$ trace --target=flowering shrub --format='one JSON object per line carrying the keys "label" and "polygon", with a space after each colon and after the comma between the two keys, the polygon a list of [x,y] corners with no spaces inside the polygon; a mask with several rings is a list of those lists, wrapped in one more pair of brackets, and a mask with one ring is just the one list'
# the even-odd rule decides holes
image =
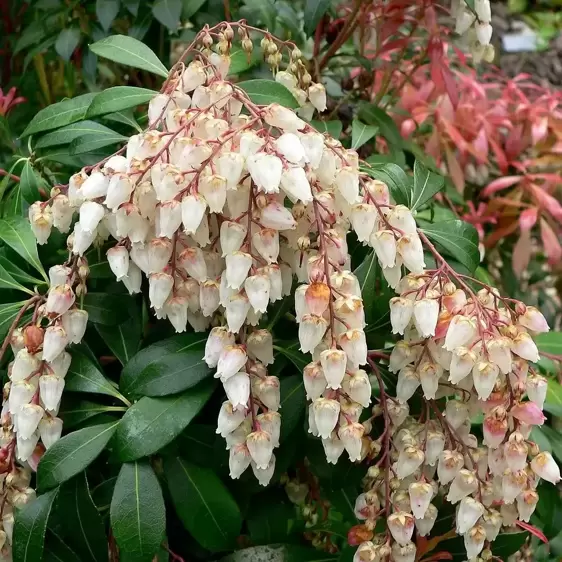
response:
{"label": "flowering shrub", "polygon": [[[541,359],[534,338],[550,329],[540,310],[506,296],[474,275],[480,261],[477,229],[461,220],[440,221],[425,211],[444,186],[443,178],[416,160],[410,176],[398,165],[379,167],[363,162],[355,149],[320,130],[325,122],[312,119],[328,105],[324,85],[314,81],[297,46],[241,22],[205,26],[170,72],[147,47],[125,36],[108,37],[93,49],[114,62],[130,62],[167,78],[159,93],[139,87],[119,87],[61,102],[36,114],[22,135],[39,147],[58,142],[89,119],[148,103],[148,127],[124,139],[118,152],[84,166],[65,182],[47,186],[34,155],[27,160],[18,187],[29,202],[28,222],[16,215],[0,221],[0,238],[16,259],[0,262],[2,288],[29,294],[27,300],[2,305],[0,318],[5,337],[0,356],[12,352],[2,410],[2,556],[7,560],[74,559],[112,560],[205,559],[245,546],[282,543],[283,551],[266,551],[290,560],[336,559],[360,562],[490,558],[515,553],[530,533],[543,535],[530,521],[539,499],[539,481],[558,484],[561,472],[549,451],[540,448],[531,432],[543,424],[548,383],[535,364]],[[261,52],[276,78],[236,82],[228,78],[235,48],[251,57],[258,32]],[[98,146],[98,133],[76,137],[75,149]],[[358,147],[367,129],[354,122],[350,146]],[[490,40],[476,29],[481,45]]]}

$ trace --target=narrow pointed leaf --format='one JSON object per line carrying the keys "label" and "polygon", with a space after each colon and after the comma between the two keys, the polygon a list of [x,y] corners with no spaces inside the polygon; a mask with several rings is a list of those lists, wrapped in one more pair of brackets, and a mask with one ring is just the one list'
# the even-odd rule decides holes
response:
{"label": "narrow pointed leaf", "polygon": [[103,133],[115,135],[115,131],[97,122],[89,120],[84,120],[66,126],[46,134],[38,139],[36,144],[36,148],[44,148],[52,146],[57,146],[67,144],[80,137],[86,135],[99,133]]}
{"label": "narrow pointed leaf", "polygon": [[77,28],[69,28],[61,30],[55,43],[55,50],[65,61],[69,61],[77,46],[80,40],[80,30]]}
{"label": "narrow pointed leaf", "polygon": [[338,120],[325,121],[319,120],[310,120],[310,125],[315,128],[318,132],[323,133],[327,133],[335,139],[339,139],[342,132],[343,126],[342,122]]}
{"label": "narrow pointed leaf", "polygon": [[116,482],[110,508],[111,529],[121,552],[123,562],[131,561],[138,562],[151,562],[164,537],[166,519],[164,502],[159,482],[148,461],[140,461],[132,463],[127,463],[122,466]]}
{"label": "narrow pointed leaf", "polygon": [[46,280],[48,279],[39,258],[37,250],[37,244],[29,223],[26,219],[20,216],[15,216],[8,218],[0,219],[0,239],[18,253],[22,258],[36,269]]}
{"label": "narrow pointed leaf", "polygon": [[68,480],[89,466],[100,454],[117,428],[118,421],[84,428],[69,434],[63,437],[48,449],[41,459],[38,468],[37,474],[38,490],[46,490],[52,488]]}
{"label": "narrow pointed leaf", "polygon": [[330,7],[332,0],[305,0],[304,18],[305,24],[304,28],[307,35],[312,36],[318,24]]}
{"label": "narrow pointed leaf", "polygon": [[175,32],[179,26],[182,9],[182,0],[156,0],[152,8],[152,12],[155,18],[163,25],[168,28],[171,32]]}
{"label": "narrow pointed leaf", "polygon": [[108,59],[118,63],[148,71],[166,78],[168,75],[168,71],[152,50],[145,44],[132,37],[121,35],[113,35],[90,45],[90,50],[100,57]]}
{"label": "narrow pointed leaf", "polygon": [[42,559],[47,525],[53,502],[58,492],[57,488],[47,493],[40,496],[35,500],[31,501],[15,514],[15,520],[13,534],[13,542],[12,546],[13,554],[13,559],[19,562],[37,562]]}
{"label": "narrow pointed leaf", "polygon": [[92,101],[98,94],[94,93],[88,93],[75,98],[66,100],[53,104],[38,112],[33,118],[24,131],[21,136],[24,137],[33,134],[58,128],[80,120],[84,119],[89,106]]}
{"label": "narrow pointed leaf", "polygon": [[152,454],[158,451],[179,435],[202,408],[210,397],[215,386],[214,381],[204,381],[195,387],[177,395],[160,398],[143,397],[129,408],[120,422],[113,441],[114,457],[124,462],[135,460]]}
{"label": "narrow pointed leaf", "polygon": [[72,141],[69,147],[69,154],[74,155],[92,152],[104,147],[121,143],[127,140],[129,138],[115,132],[109,133],[95,133],[82,136]]}
{"label": "narrow pointed leaf", "polygon": [[444,178],[439,174],[432,172],[417,160],[414,162],[414,177],[413,190],[411,194],[411,200],[409,206],[412,211],[414,211],[430,199],[444,187]]}
{"label": "narrow pointed leaf", "polygon": [[357,149],[362,146],[375,136],[378,130],[378,126],[368,125],[363,123],[357,119],[354,119],[352,123],[352,138],[351,149]]}
{"label": "narrow pointed leaf", "polygon": [[298,103],[294,96],[286,87],[279,83],[271,80],[258,79],[239,82],[237,86],[246,92],[253,103],[260,105],[268,105],[273,103],[277,103],[288,108],[295,108],[299,107]]}
{"label": "narrow pointed leaf", "polygon": [[20,310],[25,303],[25,300],[20,302],[0,304],[0,340],[3,340],[6,336],[11,325],[18,314]]}
{"label": "narrow pointed leaf", "polygon": [[20,187],[21,193],[24,199],[30,204],[40,199],[39,189],[40,181],[40,177],[29,160],[28,159],[25,163],[21,172]]}
{"label": "narrow pointed leaf", "polygon": [[234,499],[228,490],[212,470],[199,467],[179,457],[165,461],[164,469],[168,485],[177,513],[185,527],[201,546],[213,552],[225,550],[233,547],[240,532],[242,523],[241,513]]}
{"label": "narrow pointed leaf", "polygon": [[96,329],[102,338],[120,362],[125,366],[137,352],[140,346],[142,334],[142,328],[140,314],[139,314],[124,323],[116,326],[112,326],[96,324]]}
{"label": "narrow pointed leaf", "polygon": [[106,33],[110,28],[119,11],[119,0],[96,0],[96,14],[99,22]]}
{"label": "narrow pointed leaf", "polygon": [[135,107],[146,103],[158,93],[148,89],[129,86],[116,86],[103,91],[96,95],[88,109],[86,116],[88,118],[115,112]]}
{"label": "narrow pointed leaf", "polygon": [[24,292],[33,295],[34,293],[16,281],[10,273],[0,264],[0,289],[14,290]]}

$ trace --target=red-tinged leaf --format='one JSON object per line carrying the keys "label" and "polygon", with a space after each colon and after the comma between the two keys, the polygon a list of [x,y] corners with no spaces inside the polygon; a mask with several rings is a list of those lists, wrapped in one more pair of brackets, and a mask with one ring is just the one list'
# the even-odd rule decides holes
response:
{"label": "red-tinged leaf", "polygon": [[548,258],[549,265],[556,265],[562,258],[562,247],[555,232],[547,222],[547,221],[542,218],[540,223],[541,227],[541,237],[545,252]]}
{"label": "red-tinged leaf", "polygon": [[408,44],[408,39],[404,38],[386,42],[379,51],[379,55],[392,52],[392,51],[406,47]]}
{"label": "red-tinged leaf", "polygon": [[532,139],[534,144],[536,144],[545,138],[548,132],[548,117],[540,117],[537,121],[533,123],[531,129],[531,133]]}
{"label": "red-tinged leaf", "polygon": [[464,191],[465,185],[465,181],[464,174],[457,159],[450,149],[447,146],[446,151],[447,166],[449,173],[456,188],[458,192],[462,194]]}
{"label": "red-tinged leaf", "polygon": [[515,275],[519,278],[523,272],[527,269],[530,261],[532,249],[532,242],[530,232],[527,230],[521,232],[520,236],[513,248],[513,252],[512,265]]}
{"label": "red-tinged leaf", "polygon": [[485,187],[481,194],[484,197],[488,197],[502,190],[512,186],[520,182],[524,178],[521,176],[504,176],[506,177],[499,178],[493,181]]}
{"label": "red-tinged leaf", "polygon": [[485,240],[484,244],[487,249],[493,248],[500,240],[516,231],[519,225],[517,220],[513,220],[513,221],[502,227],[497,229]]}
{"label": "red-tinged leaf", "polygon": [[534,197],[541,207],[549,213],[556,219],[559,221],[562,221],[562,205],[554,197],[549,194],[542,188],[534,184],[530,185]]}
{"label": "red-tinged leaf", "polygon": [[535,225],[537,221],[538,217],[538,208],[531,208],[529,209],[525,209],[521,214],[519,218],[519,222],[520,228],[522,232],[527,232],[531,230]]}
{"label": "red-tinged leaf", "polygon": [[456,533],[454,529],[444,534],[434,537],[428,540],[424,537],[417,536],[416,541],[416,558],[417,560],[426,554],[431,552],[437,547],[439,543],[448,539],[456,537]]}
{"label": "red-tinged leaf", "polygon": [[360,524],[352,527],[348,532],[348,541],[349,545],[353,546],[357,546],[363,542],[368,541],[372,539],[374,534],[372,530],[369,530],[364,524]]}
{"label": "red-tinged leaf", "polygon": [[473,142],[473,146],[477,153],[480,155],[478,159],[481,163],[487,163],[489,149],[488,140],[485,128],[481,127],[474,141]]}
{"label": "red-tinged leaf", "polygon": [[445,89],[449,97],[454,108],[457,108],[459,101],[459,96],[457,83],[453,74],[448,66],[448,61],[442,59],[439,65]]}
{"label": "red-tinged leaf", "polygon": [[497,142],[490,138],[489,143],[494,153],[496,160],[501,172],[505,174],[508,172],[509,164],[504,152]]}
{"label": "red-tinged leaf", "polygon": [[524,522],[518,520],[517,522],[516,520],[516,525],[528,531],[535,536],[545,543],[549,542],[548,538],[536,527],[528,523]]}

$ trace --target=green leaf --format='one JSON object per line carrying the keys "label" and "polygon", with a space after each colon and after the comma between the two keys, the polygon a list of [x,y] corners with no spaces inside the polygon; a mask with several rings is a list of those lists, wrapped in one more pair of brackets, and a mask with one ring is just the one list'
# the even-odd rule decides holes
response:
{"label": "green leaf", "polygon": [[237,87],[241,88],[248,95],[252,102],[258,105],[268,105],[273,103],[277,103],[288,108],[298,108],[299,106],[297,101],[289,90],[284,86],[276,81],[263,79],[254,79],[252,80],[244,81],[237,84]]}
{"label": "green leaf", "polygon": [[79,559],[83,562],[107,562],[108,556],[107,539],[103,522],[91,497],[85,472],[83,472],[61,485],[53,512],[53,517],[57,523],[56,530],[72,550],[79,555]]}
{"label": "green leaf", "polygon": [[164,501],[158,480],[148,461],[127,463],[122,466],[115,486],[110,509],[111,528],[120,550],[122,562],[151,562],[161,543],[165,532],[166,517]]}
{"label": "green leaf", "polygon": [[547,382],[548,382],[546,397],[544,406],[544,410],[558,417],[562,417],[562,386],[557,381],[550,377]]}
{"label": "green leaf", "polygon": [[126,401],[119,391],[113,385],[102,373],[92,361],[84,354],[77,350],[72,350],[72,361],[68,372],[65,379],[65,389],[68,391],[102,394],[112,396],[122,401]]}
{"label": "green leaf", "polygon": [[327,133],[334,138],[337,139],[339,138],[342,132],[343,126],[342,122],[338,120],[325,121],[319,120],[310,120],[310,125],[315,128],[318,132],[323,133]]}
{"label": "green leaf", "polygon": [[425,226],[421,229],[431,240],[435,242],[444,250],[446,254],[452,257],[467,268],[473,274],[480,262],[480,255],[478,246],[479,242],[477,231],[472,225],[460,220],[451,220]]}
{"label": "green leaf", "polygon": [[0,264],[0,289],[4,289],[20,291],[33,295],[34,293],[16,281],[8,271]]}
{"label": "green leaf", "polygon": [[25,303],[24,301],[12,303],[0,304],[0,340],[3,340],[6,336],[12,323]]}
{"label": "green leaf", "polygon": [[70,396],[68,392],[63,398],[61,409],[58,415],[63,419],[65,430],[74,427],[99,414],[111,412],[124,412],[127,408],[124,406],[110,406],[96,403],[86,400],[81,400]]}
{"label": "green leaf", "polygon": [[46,530],[50,512],[55,498],[58,492],[58,488],[40,496],[26,504],[22,509],[16,512],[13,533],[12,549],[13,551],[13,559],[19,562],[37,562],[42,560]]}
{"label": "green leaf", "polygon": [[182,10],[182,0],[158,0],[153,4],[152,11],[155,18],[163,25],[168,28],[171,32],[175,32],[178,28],[180,23],[180,18]]}
{"label": "green leaf", "polygon": [[241,529],[242,519],[238,506],[228,490],[212,470],[199,467],[186,461],[179,456],[170,460],[166,459],[164,465],[165,474],[173,502],[177,513],[185,527],[201,546],[208,550],[215,552],[229,549],[233,547]]}
{"label": "green leaf", "polygon": [[115,112],[135,107],[146,103],[158,93],[148,89],[129,86],[116,86],[107,89],[96,95],[87,111],[85,116],[88,118]]}
{"label": "green leaf", "polygon": [[81,34],[79,28],[69,28],[61,30],[55,43],[55,50],[65,61],[69,61],[79,43]]}
{"label": "green leaf", "polygon": [[46,281],[48,279],[38,256],[36,240],[29,223],[26,219],[20,216],[15,216],[8,218],[0,219],[0,239],[18,253],[22,258],[36,269],[43,277]]}
{"label": "green leaf", "polygon": [[437,193],[443,189],[444,185],[444,178],[439,174],[432,172],[417,160],[414,162],[414,181],[409,204],[409,208],[414,211],[430,199]]}
{"label": "green leaf", "polygon": [[385,111],[373,104],[364,103],[360,107],[358,114],[358,118],[368,124],[378,126],[381,135],[395,148],[401,147],[403,143],[403,139],[397,126],[394,121]]}
{"label": "green leaf", "polygon": [[280,395],[281,405],[283,409],[283,423],[281,424],[280,441],[283,442],[293,431],[299,424],[302,421],[306,407],[306,395],[301,372],[298,374],[280,378]]}
{"label": "green leaf", "polygon": [[204,381],[195,387],[175,396],[160,398],[143,397],[126,412],[118,426],[113,442],[115,457],[123,462],[131,461],[155,453],[173,440],[184,429],[203,407],[212,394],[215,385],[213,381]]}
{"label": "green leaf", "polygon": [[93,426],[76,431],[63,437],[48,449],[41,459],[37,471],[38,490],[46,490],[54,487],[68,480],[89,466],[100,454],[115,431],[119,422],[115,422]]}
{"label": "green leaf", "polygon": [[312,36],[318,24],[330,7],[331,3],[331,0],[305,0],[304,19],[305,24],[304,27],[305,32],[308,36]]}
{"label": "green leaf", "polygon": [[26,201],[31,204],[40,199],[39,188],[39,184],[40,178],[29,160],[26,160],[21,173],[20,185],[21,193]]}
{"label": "green leaf", "polygon": [[112,35],[95,43],[90,46],[90,50],[99,56],[121,64],[148,71],[163,77],[167,79],[168,71],[152,50],[145,44],[132,37],[121,35]]}
{"label": "green leaf", "polygon": [[102,338],[120,362],[125,366],[139,349],[142,335],[142,327],[139,313],[136,318],[132,318],[126,322],[116,326],[109,326],[100,324],[96,324],[96,329]]}
{"label": "green leaf", "polygon": [[552,332],[544,333],[540,334],[535,337],[535,342],[539,350],[539,352],[543,352],[556,355],[562,355],[562,332],[550,331]]}
{"label": "green leaf", "polygon": [[99,132],[100,133],[89,134],[79,137],[72,141],[69,147],[69,154],[74,155],[92,152],[109,145],[112,145],[123,142],[128,140],[128,138],[118,133],[113,132],[109,133],[105,133]]}
{"label": "green leaf", "polygon": [[120,112],[113,113],[103,116],[103,119],[120,123],[124,124],[133,128],[138,132],[142,132],[142,128],[140,126],[137,122],[134,116],[133,111],[131,109]]}
{"label": "green leaf", "polygon": [[211,371],[203,359],[205,343],[207,336],[199,334],[183,334],[168,339],[162,340],[142,350],[132,358],[123,370],[120,382],[120,388],[128,396],[149,396],[154,397],[175,394],[194,386],[202,380],[210,376]]}
{"label": "green leaf", "polygon": [[133,299],[130,295],[107,293],[96,293],[92,292],[87,294],[84,298],[83,303],[83,307],[88,313],[88,318],[90,322],[106,325],[117,325],[122,323],[130,317],[129,307]]}
{"label": "green leaf", "polygon": [[11,260],[4,256],[0,255],[0,264],[15,280],[25,284],[36,285],[45,285],[46,281],[38,279],[29,274],[25,271],[20,268]]}
{"label": "green leaf", "polygon": [[352,140],[351,149],[357,149],[363,145],[376,135],[378,130],[378,126],[366,125],[357,119],[352,120]]}
{"label": "green leaf", "polygon": [[363,171],[375,179],[381,180],[388,186],[392,196],[397,204],[402,204],[407,206],[410,199],[410,195],[412,188],[412,181],[411,177],[407,175],[401,167],[394,163],[390,162],[384,164],[374,165],[370,167],[361,167]]}
{"label": "green leaf", "polygon": [[119,11],[119,0],[96,0],[96,15],[99,22],[103,30],[107,32],[110,28],[113,22]]}
{"label": "green leaf", "polygon": [[354,271],[359,283],[364,304],[365,318],[368,331],[373,331],[382,327],[388,324],[390,319],[389,305],[388,304],[393,292],[384,278],[379,262],[374,251],[367,255],[363,261]]}
{"label": "green leaf", "polygon": [[182,15],[182,19],[188,19],[195,15],[200,9],[207,0],[190,0],[188,1],[184,1],[183,4]]}
{"label": "green leaf", "polygon": [[66,543],[64,539],[50,529],[47,529],[47,533],[43,558],[43,562],[81,562],[80,558]]}
{"label": "green leaf", "polygon": [[115,131],[97,122],[89,120],[86,120],[73,123],[55,131],[49,133],[39,138],[35,146],[37,149],[68,144],[81,136],[99,133],[104,133],[108,135],[116,135]]}
{"label": "green leaf", "polygon": [[72,99],[65,100],[51,105],[38,112],[33,118],[20,137],[24,137],[33,134],[58,128],[84,119],[87,111],[92,101],[98,94],[94,93],[88,93]]}
{"label": "green leaf", "polygon": [[261,54],[257,48],[253,50],[249,57],[241,48],[236,49],[234,48],[231,54],[231,58],[229,70],[229,75],[236,75],[241,73],[260,63],[261,59]]}
{"label": "green leaf", "polygon": [[5,219],[16,215],[19,216],[25,214],[25,203],[21,194],[21,190],[19,185],[15,185],[10,191],[4,202],[2,211],[2,215]]}

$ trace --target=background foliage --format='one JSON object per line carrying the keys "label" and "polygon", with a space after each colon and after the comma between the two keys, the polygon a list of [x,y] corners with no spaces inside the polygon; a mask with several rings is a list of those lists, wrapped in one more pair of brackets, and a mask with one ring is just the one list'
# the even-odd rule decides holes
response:
{"label": "background foliage", "polygon": [[[46,269],[64,257],[64,237],[55,235],[39,251],[25,218],[28,206],[81,167],[95,164],[146,124],[146,105],[187,43],[201,26],[239,17],[297,43],[310,63],[310,72],[325,82],[331,102],[318,126],[362,153],[376,177],[388,183],[396,200],[415,208],[424,230],[458,269],[499,285],[510,295],[538,305],[555,327],[560,313],[556,267],[562,255],[560,243],[559,169],[537,169],[562,141],[559,94],[534,87],[531,81],[495,79],[472,69],[461,52],[453,48],[430,3],[416,3],[412,18],[399,17],[400,1],[371,12],[357,1],[341,7],[329,0],[224,2],[220,0],[42,0],[19,3],[4,1],[2,8],[2,99],[0,103],[0,240],[0,335],[4,337],[27,295],[46,290]],[[277,336],[275,370],[281,381],[283,425],[274,483],[264,490],[249,475],[233,482],[227,478],[227,452],[213,428],[221,397],[202,358],[205,338],[199,334],[173,335],[168,324],[153,319],[142,297],[130,297],[112,276],[102,247],[89,251],[90,281],[84,304],[91,320],[84,343],[74,347],[61,410],[66,435],[42,458],[37,475],[38,499],[18,514],[14,534],[14,560],[106,561],[119,543],[122,560],[174,560],[167,548],[187,560],[213,560],[243,548],[282,544],[288,561],[352,560],[354,549],[347,544],[347,532],[357,522],[352,510],[364,470],[349,463],[327,465],[319,442],[307,436],[301,372],[307,361],[299,352],[288,298],[266,317]],[[373,254],[352,241],[353,266],[363,288],[370,350],[388,347],[388,289]],[[551,540],[548,547],[523,531],[499,537],[493,554],[505,558],[524,545],[534,548],[534,560],[556,560],[562,553],[562,534],[556,524],[562,515],[560,495],[544,490],[532,522]],[[555,331],[540,337],[541,370],[550,377],[546,408],[548,423],[531,436],[562,463],[562,439],[558,431],[562,410],[562,391],[556,365],[562,353],[562,335]],[[260,103],[283,102],[281,91],[260,81],[269,76],[257,53],[248,59],[240,50],[232,55],[231,73]],[[453,514],[441,511],[434,534],[442,538],[437,548],[463,560],[461,539],[448,539]],[[493,106],[504,110],[495,120],[488,120],[483,138],[469,121],[476,112],[486,117]],[[480,265],[478,243],[486,245],[486,257]],[[395,381],[382,369],[384,382],[391,388]],[[145,42],[145,48],[127,38]]]}

